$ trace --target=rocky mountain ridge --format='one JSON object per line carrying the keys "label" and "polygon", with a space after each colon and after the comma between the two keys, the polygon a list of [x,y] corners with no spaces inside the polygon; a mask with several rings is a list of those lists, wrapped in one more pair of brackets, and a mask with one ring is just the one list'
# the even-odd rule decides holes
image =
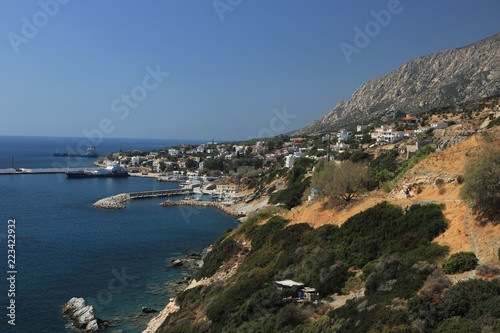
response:
{"label": "rocky mountain ridge", "polygon": [[441,51],[412,60],[385,76],[375,78],[362,85],[353,95],[350,101],[342,100],[326,115],[294,133],[300,135],[337,130],[344,127],[350,127],[360,124],[365,124],[390,121],[394,115],[396,110],[416,115],[435,108],[481,99],[492,96],[500,95],[500,33],[467,46],[451,50]]}

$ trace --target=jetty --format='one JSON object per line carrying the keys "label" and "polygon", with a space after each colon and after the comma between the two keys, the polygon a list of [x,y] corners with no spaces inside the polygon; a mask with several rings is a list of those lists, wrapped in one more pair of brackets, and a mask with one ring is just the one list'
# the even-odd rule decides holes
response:
{"label": "jetty", "polygon": [[134,192],[128,193],[131,199],[153,198],[160,197],[165,197],[183,195],[192,195],[194,191],[182,189],[170,189],[168,190],[156,190],[152,191]]}
{"label": "jetty", "polygon": [[14,175],[37,174],[62,174],[68,171],[78,171],[83,169],[88,170],[97,170],[97,168],[83,168],[78,168],[14,168],[0,169],[0,175]]}
{"label": "jetty", "polygon": [[124,204],[125,202],[136,199],[142,199],[164,197],[176,196],[183,195],[190,195],[194,193],[190,190],[180,189],[170,189],[168,190],[157,190],[149,191],[135,192],[123,193],[105,198],[99,200],[93,204],[93,207],[107,209],[123,209],[127,207]]}

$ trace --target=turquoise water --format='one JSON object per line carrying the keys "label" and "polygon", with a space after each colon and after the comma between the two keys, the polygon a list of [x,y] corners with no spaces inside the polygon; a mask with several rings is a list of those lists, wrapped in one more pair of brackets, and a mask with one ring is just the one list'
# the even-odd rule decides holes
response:
{"label": "turquoise water", "polygon": [[[111,321],[116,326],[109,330],[120,329],[126,332],[141,332],[152,315],[141,314],[142,306],[162,309],[167,303],[170,297],[166,283],[180,278],[185,273],[182,269],[170,267],[170,259],[207,247],[223,232],[236,226],[236,219],[210,207],[185,208],[158,206],[162,199],[148,199],[129,202],[125,210],[109,211],[92,208],[92,202],[107,196],[130,191],[176,188],[177,184],[160,182],[150,179],[131,177],[127,179],[98,179],[62,180],[56,175],[3,175],[0,179],[0,310],[0,332],[72,332],[60,311],[60,306],[74,296],[87,298],[94,306],[98,317]],[[12,297],[8,297],[7,266],[7,225],[9,219],[16,219],[16,326],[8,324],[7,307]]]}

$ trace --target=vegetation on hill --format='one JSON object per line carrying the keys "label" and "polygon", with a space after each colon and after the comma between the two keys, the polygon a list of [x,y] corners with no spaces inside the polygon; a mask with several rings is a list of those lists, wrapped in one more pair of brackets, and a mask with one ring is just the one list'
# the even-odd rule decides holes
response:
{"label": "vegetation on hill", "polygon": [[350,161],[346,161],[339,164],[334,161],[327,162],[324,159],[317,164],[312,184],[320,196],[327,197],[334,206],[338,206],[342,204],[346,204],[356,197],[356,195],[367,188],[367,183],[371,176],[370,171],[367,166],[360,163],[354,163]]}
{"label": "vegetation on hill", "polygon": [[479,152],[478,156],[467,165],[464,174],[465,181],[460,193],[462,198],[468,202],[474,210],[483,220],[498,223],[500,222],[500,147],[496,141]]}
{"label": "vegetation on hill", "polygon": [[[326,211],[321,226],[315,229],[306,223],[297,223],[316,215],[294,214],[309,206],[315,209],[320,205],[304,205],[292,213],[286,211],[301,204],[309,193],[329,198],[335,205],[346,205],[355,199],[361,198],[360,193],[378,187],[391,187],[406,173],[404,182],[411,182],[415,176],[407,172],[430,155],[433,167],[441,169],[438,179],[428,174],[436,171],[422,166],[428,186],[424,191],[444,187],[455,196],[446,198],[446,212],[449,217],[448,201],[465,210],[456,215],[465,215],[466,205],[456,200],[459,187],[464,186],[463,193],[476,193],[467,198],[476,212],[486,202],[497,207],[498,183],[498,151],[481,160],[486,153],[477,153],[477,142],[467,151],[473,158],[465,173],[457,169],[443,171],[442,161],[448,156],[446,151],[434,154],[435,145],[426,146],[406,161],[394,146],[369,149],[357,144],[361,136],[351,139],[360,149],[328,154],[343,161],[314,160],[327,154],[325,137],[319,136],[294,141],[294,147],[311,148],[304,157],[297,159],[293,168],[284,168],[282,156],[264,163],[263,167],[249,168],[243,173],[235,172],[234,167],[244,165],[246,156],[237,156],[233,162],[224,160],[223,165],[231,180],[254,191],[245,197],[249,202],[260,195],[269,195],[271,205],[250,215],[237,229],[226,233],[218,239],[195,278],[199,280],[216,275],[211,285],[203,284],[183,292],[176,299],[181,309],[165,321],[158,332],[450,332],[500,332],[500,284],[498,268],[485,260],[477,245],[475,249],[482,262],[479,266],[475,252],[460,252],[448,256],[449,252],[468,251],[469,247],[457,249],[453,243],[447,242],[450,247],[438,245],[431,240],[442,239],[448,224],[442,212],[444,205],[431,204],[403,207],[383,202],[355,215],[359,211],[383,199],[371,195],[358,206],[337,212],[346,214],[340,227],[329,223],[328,219],[337,222],[338,215]],[[322,298],[317,302],[297,301],[298,288],[279,290],[274,281],[291,279],[316,289]],[[474,270],[477,276],[492,281],[472,280],[453,284],[447,275]],[[468,120],[476,115],[472,105],[464,105],[463,115]],[[484,188],[492,189],[484,201],[472,188],[484,195]],[[450,137],[458,133],[451,128],[440,131]],[[430,198],[417,194],[417,201],[426,202]],[[440,117],[450,110],[433,110]],[[270,146],[280,146],[285,142],[273,141]],[[401,202],[408,204],[413,199],[405,197]],[[283,215],[294,219],[293,225]],[[426,120],[436,121],[434,114]],[[452,119],[459,122],[457,114]]]}
{"label": "vegetation on hill", "polygon": [[[288,225],[288,220],[275,216],[262,225],[259,220],[269,215],[253,216],[230,235],[226,235],[218,241],[207,257],[207,261],[213,267],[232,260],[222,252],[239,253],[239,247],[233,243],[234,239],[243,237],[251,243],[251,249],[239,266],[235,275],[227,281],[184,291],[177,300],[182,309],[168,318],[159,331],[164,332],[382,332],[447,332],[451,329],[457,332],[466,332],[468,328],[483,327],[492,332],[500,327],[500,282],[471,280],[453,286],[435,264],[447,255],[447,249],[430,241],[446,230],[447,223],[438,205],[414,205],[404,210],[385,201],[351,218],[340,227],[328,225],[315,229],[306,224]],[[274,280],[293,279],[317,290],[323,298],[318,302],[296,302],[297,290],[277,290]],[[364,295],[348,301],[344,307],[334,308],[329,304],[339,296],[332,296],[354,290],[359,293],[364,286]]]}

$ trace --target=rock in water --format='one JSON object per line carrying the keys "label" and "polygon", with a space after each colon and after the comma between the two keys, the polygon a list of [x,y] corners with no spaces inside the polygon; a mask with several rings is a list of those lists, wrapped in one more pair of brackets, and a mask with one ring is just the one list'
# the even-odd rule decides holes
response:
{"label": "rock in water", "polygon": [[98,319],[94,315],[93,305],[86,305],[84,298],[80,298],[72,297],[67,303],[62,306],[62,312],[68,316],[74,324],[76,328],[81,329],[86,331],[84,332],[98,332]]}
{"label": "rock in water", "polygon": [[171,265],[175,267],[179,267],[183,266],[183,262],[179,259],[173,259],[175,260],[171,260]]}

